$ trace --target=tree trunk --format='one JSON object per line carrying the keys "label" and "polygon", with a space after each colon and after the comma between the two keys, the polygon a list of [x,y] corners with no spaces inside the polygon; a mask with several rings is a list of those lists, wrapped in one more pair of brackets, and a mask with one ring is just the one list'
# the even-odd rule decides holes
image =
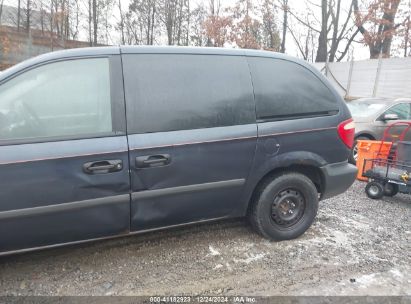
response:
{"label": "tree trunk", "polygon": [[190,5],[190,0],[187,0],[187,28],[186,37],[186,41],[185,45],[187,46],[189,45],[189,41],[190,27],[191,19],[190,21],[191,16]]}
{"label": "tree trunk", "polygon": [[384,20],[386,20],[385,24],[383,28],[383,32],[384,38],[381,47],[381,51],[383,55],[383,57],[387,58],[390,57],[391,51],[391,47],[394,33],[395,29],[395,23],[394,25],[395,19],[396,13],[397,13],[400,0],[397,0],[392,2],[392,6],[389,10],[384,13]]}
{"label": "tree trunk", "polygon": [[173,17],[175,9],[175,1],[169,0],[168,3],[165,8],[166,20],[166,25],[168,41],[168,45],[173,45],[173,38],[175,21]]}
{"label": "tree trunk", "polygon": [[63,38],[65,34],[64,22],[65,20],[64,16],[65,14],[65,0],[63,0],[61,1],[60,14],[60,26],[59,26],[61,31],[60,36],[60,37],[63,43]]}
{"label": "tree trunk", "polygon": [[0,5],[0,23],[1,25],[2,14],[3,10],[4,0],[1,0]]}
{"label": "tree trunk", "polygon": [[337,0],[337,6],[334,18],[333,19],[333,32],[331,45],[329,57],[329,62],[334,62],[339,43],[338,38],[339,23],[341,6],[341,0]]}
{"label": "tree trunk", "polygon": [[153,1],[152,10],[151,27],[151,32],[150,43],[148,44],[153,45],[154,43],[154,30],[155,20],[156,6],[156,2],[155,0]]}
{"label": "tree trunk", "polygon": [[21,14],[21,0],[18,0],[17,16],[17,28],[19,32],[20,30]]}
{"label": "tree trunk", "polygon": [[53,38],[54,34],[54,16],[53,5],[53,1],[51,1],[50,6],[50,48],[52,52],[54,49],[54,42]]}
{"label": "tree trunk", "polygon": [[93,36],[92,31],[92,0],[88,0],[88,6],[89,10],[88,15],[88,20],[89,38],[89,43],[91,47],[93,45],[93,41],[92,36]]}
{"label": "tree trunk", "polygon": [[31,24],[31,0],[26,0],[26,30],[28,34],[30,32]]}
{"label": "tree trunk", "polygon": [[42,36],[44,36],[44,26],[45,22],[44,21],[45,15],[44,11],[43,2],[41,2],[40,7],[40,19],[41,17],[40,22],[41,26]]}
{"label": "tree trunk", "polygon": [[283,23],[282,36],[281,49],[281,53],[285,53],[286,49],[286,39],[288,23],[288,0],[283,0]]}
{"label": "tree trunk", "polygon": [[151,27],[151,4],[149,4],[148,9],[147,15],[146,17],[147,21],[146,36],[146,44],[149,45],[150,45],[150,41]]}
{"label": "tree trunk", "polygon": [[404,50],[404,57],[407,57],[408,55],[408,46],[409,42],[410,30],[411,23],[410,16],[407,17],[406,26],[405,38],[404,45],[405,43]]}
{"label": "tree trunk", "polygon": [[120,15],[120,26],[121,40],[121,44],[124,45],[125,43],[124,25],[124,17],[122,9],[121,0],[119,0],[118,3]]}
{"label": "tree trunk", "polygon": [[93,46],[97,46],[98,42],[98,25],[97,8],[97,0],[93,0],[93,35],[94,33],[93,40]]}
{"label": "tree trunk", "polygon": [[319,37],[318,49],[317,51],[316,62],[325,62],[327,59],[327,34],[328,28],[327,24],[328,18],[328,1],[326,0],[322,0],[321,3],[322,16],[321,27],[321,31]]}

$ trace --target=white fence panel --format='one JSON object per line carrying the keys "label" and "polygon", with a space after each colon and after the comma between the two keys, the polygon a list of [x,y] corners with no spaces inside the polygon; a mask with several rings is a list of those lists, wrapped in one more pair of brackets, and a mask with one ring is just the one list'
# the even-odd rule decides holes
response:
{"label": "white fence panel", "polygon": [[411,57],[407,58],[394,58],[382,61],[382,65],[380,79],[377,89],[377,96],[384,97],[391,97],[396,98],[407,97],[411,97]]}
{"label": "white fence panel", "polygon": [[[411,99],[411,57],[406,58],[400,58],[378,59],[350,62],[329,63],[327,69],[325,63],[318,63],[312,64],[325,75],[343,97],[349,98],[370,97],[397,98],[407,97]],[[352,69],[350,78],[350,69]]]}
{"label": "white fence panel", "polygon": [[368,60],[362,61],[354,62],[351,83],[351,88],[348,96],[361,97],[369,97],[373,96],[373,92],[376,79],[377,75],[378,64],[378,60]]}

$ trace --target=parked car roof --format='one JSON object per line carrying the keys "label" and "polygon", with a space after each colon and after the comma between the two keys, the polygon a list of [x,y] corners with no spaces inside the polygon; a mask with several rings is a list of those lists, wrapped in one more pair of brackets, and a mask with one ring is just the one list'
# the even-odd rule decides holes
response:
{"label": "parked car roof", "polygon": [[355,102],[363,102],[379,104],[380,103],[388,103],[396,101],[394,99],[384,98],[370,98],[366,97],[368,98],[362,98],[354,100],[352,101]]}
{"label": "parked car roof", "polygon": [[399,102],[411,103],[411,98],[399,98],[394,101]]}

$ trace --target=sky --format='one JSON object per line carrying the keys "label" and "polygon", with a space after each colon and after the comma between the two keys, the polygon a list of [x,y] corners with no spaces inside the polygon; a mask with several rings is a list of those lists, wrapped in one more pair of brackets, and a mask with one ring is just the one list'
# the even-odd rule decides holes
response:
{"label": "sky", "polygon": [[[289,4],[293,12],[302,19],[306,18],[307,14],[311,14],[315,16],[315,19],[320,19],[321,15],[320,8],[316,6],[320,4],[320,0],[312,0],[308,1],[298,0],[289,0]],[[350,49],[349,55],[344,60],[350,60],[353,56],[355,60],[361,60],[369,58],[368,48],[362,43],[353,43]],[[287,54],[301,58],[301,55],[291,33],[288,32],[286,40],[286,52]],[[305,33],[306,29],[302,24],[297,21],[294,17],[290,16],[289,19],[289,26],[297,33]],[[350,1],[344,0],[342,2],[343,7],[342,9],[343,13],[341,18],[344,19],[349,7]],[[222,7],[229,7],[235,4],[236,0],[221,0]],[[118,34],[111,34],[109,44],[119,44],[119,39]],[[119,14],[117,10],[114,10],[111,21],[113,24],[117,22]],[[191,4],[192,8],[203,2],[208,4],[208,0],[191,0],[194,5]],[[17,6],[17,0],[5,0],[4,4],[7,5]],[[280,10],[277,12],[279,29],[281,31],[282,16]],[[123,9],[127,8],[131,0],[121,0],[122,2]],[[87,39],[87,33],[83,33],[81,37],[83,39]],[[312,23],[313,27],[319,28],[319,24]],[[86,5],[86,1],[84,1],[85,11],[87,10]],[[359,41],[361,39],[361,35],[357,35]],[[261,0],[253,0],[257,2]]]}

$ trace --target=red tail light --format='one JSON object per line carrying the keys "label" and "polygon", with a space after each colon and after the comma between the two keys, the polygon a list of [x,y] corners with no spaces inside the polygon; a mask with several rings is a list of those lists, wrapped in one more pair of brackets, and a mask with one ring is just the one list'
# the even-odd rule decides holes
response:
{"label": "red tail light", "polygon": [[352,118],[341,123],[338,127],[338,133],[341,139],[348,148],[352,149],[354,143],[355,131],[355,123]]}

